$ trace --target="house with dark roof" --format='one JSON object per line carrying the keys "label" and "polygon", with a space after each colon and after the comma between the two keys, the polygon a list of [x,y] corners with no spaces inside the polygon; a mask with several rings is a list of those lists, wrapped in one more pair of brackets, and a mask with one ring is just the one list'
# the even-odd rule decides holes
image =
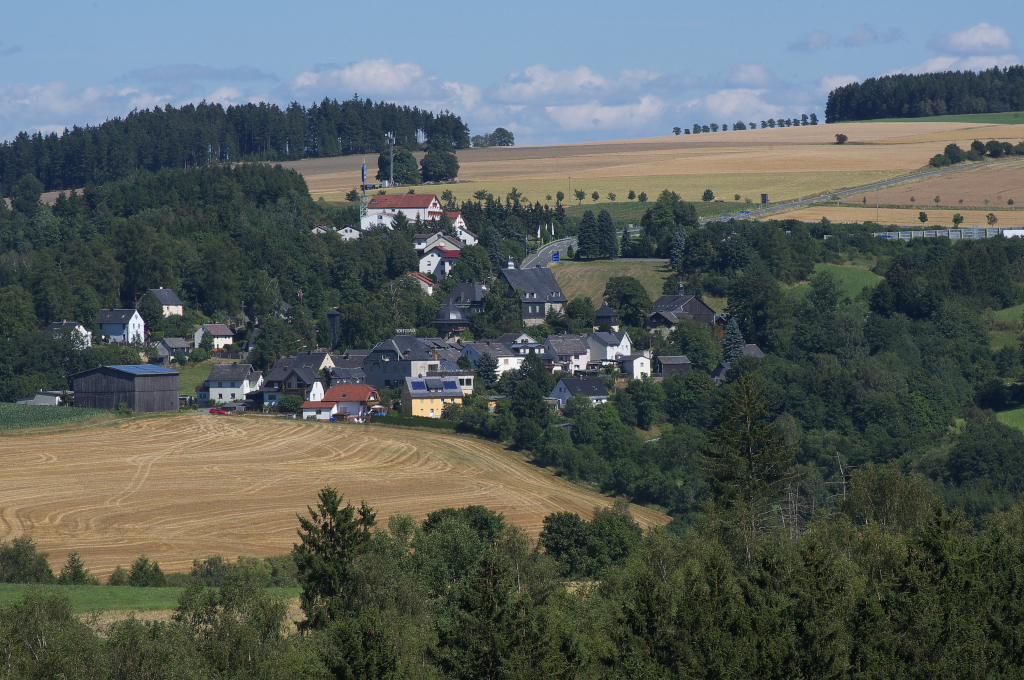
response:
{"label": "house with dark roof", "polygon": [[671,356],[659,356],[654,359],[653,366],[654,372],[665,377],[672,375],[685,375],[691,370],[691,363],[687,356],[683,355],[675,355]]}
{"label": "house with dark roof", "polygon": [[318,371],[313,369],[311,364],[296,363],[296,357],[282,357],[263,379],[261,387],[247,394],[245,397],[268,408],[276,408],[284,395],[295,395],[301,397],[303,401],[319,401],[324,393],[324,379]]}
{"label": "house with dark roof", "polygon": [[589,348],[589,364],[601,366],[611,364],[617,361],[620,357],[628,355],[633,352],[632,344],[627,332],[623,331],[617,332],[609,332],[595,331],[584,336]]}
{"label": "house with dark roof", "polygon": [[162,306],[163,310],[163,316],[166,317],[173,315],[183,315],[184,311],[182,302],[173,290],[161,287],[157,289],[150,289]]}
{"label": "house with dark roof", "polygon": [[413,235],[413,245],[418,254],[422,254],[434,246],[439,246],[446,249],[455,250],[460,250],[464,245],[458,238],[444,234],[445,233],[439,231],[432,233],[417,233]]}
{"label": "house with dark roof", "polygon": [[362,367],[368,383],[379,389],[401,386],[407,377],[421,377],[431,370],[438,370],[442,359],[437,358],[436,349],[427,347],[421,340],[413,336],[397,335],[377,344],[366,358]]}
{"label": "house with dark roof", "polygon": [[65,331],[70,331],[75,333],[78,337],[82,348],[87,348],[92,346],[92,331],[85,327],[80,323],[76,321],[61,321],[59,322],[52,322],[46,326],[46,332],[55,333]]}
{"label": "house with dark roof", "polygon": [[464,332],[469,329],[469,324],[468,315],[455,302],[450,296],[445,302],[443,302],[432,323],[437,329],[439,334],[445,338],[456,338],[459,334]]}
{"label": "house with dark roof", "polygon": [[619,318],[618,313],[609,306],[607,302],[603,302],[601,306],[597,311],[595,315],[594,328],[595,332],[603,326],[610,327],[613,332],[619,331]]}
{"label": "house with dark roof", "polygon": [[680,321],[688,319],[710,326],[716,324],[720,318],[711,308],[695,296],[683,294],[683,285],[680,283],[678,295],[663,295],[655,301],[649,319],[647,327],[649,331],[657,330],[665,334],[673,330]]}
{"label": "house with dark roof", "polygon": [[526,356],[515,353],[507,344],[493,340],[483,340],[466,343],[462,350],[462,355],[468,357],[474,367],[478,365],[479,361],[483,354],[488,353],[497,361],[496,375],[500,377],[504,372],[520,368],[525,360]]}
{"label": "house with dark roof", "polygon": [[543,267],[520,269],[514,267],[502,269],[499,276],[511,289],[509,294],[517,297],[520,301],[523,324],[527,326],[543,324],[548,311],[562,311],[567,300],[550,269]]}
{"label": "house with dark roof", "polygon": [[119,343],[140,343],[145,341],[145,323],[136,309],[109,309],[100,311],[98,321],[101,335],[107,338],[110,342]]}
{"label": "house with dark roof", "polygon": [[191,350],[191,343],[183,338],[173,338],[164,338],[157,342],[155,346],[157,352],[157,356],[166,363],[169,363],[171,359],[178,356],[183,357],[187,357]]}
{"label": "house with dark roof", "polygon": [[744,356],[750,356],[759,359],[766,357],[764,353],[756,344],[748,343],[744,345]]}
{"label": "house with dark roof", "polygon": [[565,406],[566,402],[573,396],[580,395],[586,396],[595,405],[607,402],[609,398],[609,394],[599,379],[595,378],[561,378],[548,398],[556,402],[560,408]]}
{"label": "house with dark roof", "polygon": [[460,254],[460,250],[446,248],[440,245],[435,245],[423,251],[420,257],[419,271],[423,274],[432,274],[437,280],[447,276],[458,261]]}
{"label": "house with dark roof", "polygon": [[644,350],[626,355],[622,355],[616,358],[615,362],[621,375],[630,377],[634,379],[641,379],[651,375],[651,354],[649,350]]}
{"label": "house with dark roof", "polygon": [[408,377],[403,381],[401,398],[402,404],[402,411],[404,415],[432,418],[440,418],[446,405],[455,404],[462,404],[464,394],[455,379],[438,377]]}
{"label": "house with dark roof", "polygon": [[366,209],[367,216],[390,213],[403,213],[408,220],[414,221],[418,218],[425,222],[440,219],[443,212],[443,208],[435,194],[403,194],[387,195],[374,195],[368,203]]}
{"label": "house with dark roof", "polygon": [[380,405],[380,398],[376,389],[370,385],[360,384],[342,384],[328,388],[319,400],[306,400],[302,406],[302,419],[331,420],[345,420],[363,422],[371,415],[373,408]]}
{"label": "house with dark roof", "polygon": [[194,333],[194,347],[200,347],[204,336],[208,334],[212,337],[212,346],[214,350],[220,350],[234,342],[234,333],[226,324],[204,324]]}
{"label": "house with dark roof", "polygon": [[196,387],[196,401],[203,402],[210,400],[221,402],[244,400],[248,393],[258,391],[263,383],[262,373],[255,371],[250,364],[231,363],[227,364],[215,364],[212,368],[208,378],[203,384]]}
{"label": "house with dark roof", "polygon": [[71,375],[75,397],[75,406],[113,410],[123,403],[131,410],[137,412],[179,411],[179,373],[166,367],[149,364],[102,366]]}
{"label": "house with dark roof", "polygon": [[590,349],[584,335],[561,334],[559,335],[549,335],[546,339],[544,345],[546,357],[546,363],[550,371],[563,371],[573,375],[578,371],[586,371],[590,360]]}
{"label": "house with dark roof", "polygon": [[366,384],[367,377],[360,364],[360,367],[342,367],[336,366],[326,370],[329,387],[345,384]]}

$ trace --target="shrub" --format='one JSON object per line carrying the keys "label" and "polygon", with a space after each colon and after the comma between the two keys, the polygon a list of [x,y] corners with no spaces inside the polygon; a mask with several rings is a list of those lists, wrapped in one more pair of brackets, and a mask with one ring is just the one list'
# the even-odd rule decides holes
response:
{"label": "shrub", "polygon": [[189,362],[195,364],[200,363],[209,359],[210,355],[209,351],[201,348],[196,348],[190,352],[188,359]]}
{"label": "shrub", "polygon": [[279,401],[279,410],[283,413],[295,413],[301,410],[303,399],[297,395],[283,395]]}
{"label": "shrub", "polygon": [[156,561],[150,562],[146,556],[143,555],[135,560],[128,575],[128,585],[135,587],[166,587],[166,578]]}
{"label": "shrub", "polygon": [[129,572],[121,566],[119,564],[108,578],[107,585],[119,587],[129,585]]}
{"label": "shrub", "polygon": [[947,156],[943,154],[935,154],[929,161],[929,165],[940,168],[948,166],[952,164],[951,160]]}
{"label": "shrub", "polygon": [[844,134],[835,134],[836,144],[841,145],[848,141],[848,137]]}

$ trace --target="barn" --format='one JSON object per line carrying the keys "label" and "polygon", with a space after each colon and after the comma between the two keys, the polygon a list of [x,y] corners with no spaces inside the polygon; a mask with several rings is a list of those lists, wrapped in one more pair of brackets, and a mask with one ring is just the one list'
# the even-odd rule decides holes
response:
{"label": "barn", "polygon": [[144,364],[140,365],[125,365],[103,366],[71,375],[75,392],[75,406],[88,408],[115,409],[124,402],[130,410],[138,412],[178,411],[179,405],[179,372],[161,366]]}

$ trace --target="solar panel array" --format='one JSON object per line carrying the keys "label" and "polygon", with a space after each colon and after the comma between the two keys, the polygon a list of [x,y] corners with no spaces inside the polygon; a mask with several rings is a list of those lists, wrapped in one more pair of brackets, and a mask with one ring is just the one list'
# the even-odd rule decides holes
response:
{"label": "solar panel array", "polygon": [[421,381],[413,381],[411,384],[413,390],[426,390],[425,382]]}
{"label": "solar panel array", "polygon": [[444,389],[457,389],[457,385],[455,381],[443,381]]}

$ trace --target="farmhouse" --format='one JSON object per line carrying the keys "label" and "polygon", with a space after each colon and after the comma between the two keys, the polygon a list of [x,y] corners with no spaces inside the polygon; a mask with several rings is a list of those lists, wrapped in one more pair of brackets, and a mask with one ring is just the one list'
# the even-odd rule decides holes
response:
{"label": "farmhouse", "polygon": [[207,334],[212,335],[213,350],[219,350],[233,343],[234,339],[234,335],[230,328],[223,324],[204,324],[194,333],[194,346],[198,348],[201,345],[203,337]]}
{"label": "farmhouse", "polygon": [[371,415],[373,407],[378,406],[380,402],[380,397],[376,389],[368,385],[343,384],[329,388],[319,401],[305,401],[302,406],[302,417],[306,419],[329,420],[334,417],[352,420],[365,418]]}
{"label": "farmhouse", "polygon": [[137,412],[177,411],[179,407],[179,372],[155,365],[117,365],[99,367],[71,375],[75,396],[75,407],[115,409],[123,402],[130,409]]}
{"label": "farmhouse", "polygon": [[548,398],[555,401],[559,407],[563,407],[571,397],[579,394],[585,396],[595,405],[607,402],[609,397],[608,393],[599,379],[595,378],[561,378]]}
{"label": "farmhouse", "polygon": [[136,309],[110,309],[100,311],[99,320],[100,334],[108,338],[110,342],[121,343],[142,343],[145,338],[145,323]]}
{"label": "farmhouse", "polygon": [[263,382],[263,374],[254,370],[250,364],[230,364],[215,364],[212,368],[208,379],[200,386],[196,388],[196,400],[202,402],[209,400],[221,402],[235,401],[244,398],[247,393],[259,390]]}
{"label": "farmhouse", "polygon": [[72,331],[77,333],[81,343],[81,347],[86,348],[91,347],[92,343],[92,331],[86,328],[80,323],[76,321],[61,321],[59,322],[53,322],[47,325],[46,331],[52,333],[63,331]]}
{"label": "farmhouse", "polygon": [[401,394],[403,414],[421,417],[440,418],[446,404],[461,404],[464,395],[456,380],[438,377],[417,378],[409,377],[404,380]]}
{"label": "farmhouse", "polygon": [[529,326],[543,324],[548,311],[561,311],[567,300],[550,269],[543,267],[523,269],[513,267],[501,270],[500,277],[511,289],[510,295],[518,296],[522,307],[522,318],[524,325]]}
{"label": "farmhouse", "polygon": [[183,303],[171,289],[166,289],[162,287],[156,289],[150,289],[162,307],[163,316],[166,317],[173,315],[184,315]]}
{"label": "farmhouse", "polygon": [[374,195],[366,206],[367,218],[388,213],[402,213],[409,221],[414,221],[418,218],[424,222],[440,219],[443,213],[443,209],[435,194],[402,194],[398,195]]}

